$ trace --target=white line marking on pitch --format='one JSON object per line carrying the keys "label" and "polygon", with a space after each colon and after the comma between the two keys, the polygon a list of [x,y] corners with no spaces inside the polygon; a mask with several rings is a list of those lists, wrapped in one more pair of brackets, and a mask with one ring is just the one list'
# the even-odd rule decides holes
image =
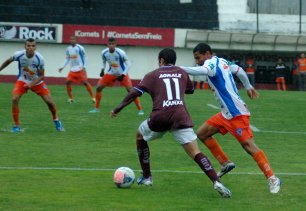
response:
{"label": "white line marking on pitch", "polygon": [[220,108],[212,104],[208,104],[206,105],[214,109],[218,109],[219,111]]}
{"label": "white line marking on pitch", "polygon": [[256,127],[252,125],[250,125],[250,129],[251,128],[253,132],[260,132],[260,130]]}
{"label": "white line marking on pitch", "polygon": [[[115,171],[115,169],[107,168],[89,168],[69,167],[16,167],[10,166],[6,167],[4,166],[0,166],[0,170],[52,170],[71,171],[111,171],[111,172]],[[203,172],[199,171],[192,171],[172,170],[152,170],[152,172],[167,173],[171,173],[190,174],[203,174]],[[301,172],[276,172],[277,175],[294,176],[306,176],[306,171],[305,173]],[[228,174],[239,175],[262,175],[262,173],[248,172],[231,172]],[[135,170],[133,171],[140,172],[141,172],[141,170]]]}

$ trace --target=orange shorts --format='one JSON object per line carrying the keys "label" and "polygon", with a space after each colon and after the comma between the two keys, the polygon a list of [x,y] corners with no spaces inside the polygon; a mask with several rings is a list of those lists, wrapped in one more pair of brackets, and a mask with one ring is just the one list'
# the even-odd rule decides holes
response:
{"label": "orange shorts", "polygon": [[218,128],[221,134],[224,135],[228,132],[229,132],[240,142],[246,141],[247,140],[253,137],[253,135],[252,131],[250,127],[249,118],[249,116],[243,115],[237,116],[229,120],[223,117],[221,113],[218,113],[206,121],[206,124],[210,125],[214,127]]}
{"label": "orange shorts", "polygon": [[86,71],[82,70],[77,72],[70,71],[67,77],[67,80],[74,82],[74,83],[81,82],[81,83],[88,80]]}
{"label": "orange shorts", "polygon": [[[31,91],[35,92],[37,95],[44,96],[50,93],[50,92],[45,82],[43,82],[39,84],[31,87]],[[29,90],[24,87],[24,86],[26,83],[22,81],[16,81],[14,88],[12,93],[15,94],[20,95],[20,96],[24,94]]]}
{"label": "orange shorts", "polygon": [[283,77],[277,77],[276,79],[276,83],[285,83],[285,78]]}
{"label": "orange shorts", "polygon": [[[105,74],[102,78],[99,79],[98,84],[98,85],[109,86],[113,86],[117,80],[118,76],[114,76],[109,74]],[[129,75],[126,75],[120,83],[122,85],[126,87],[131,87],[133,86],[130,78]]]}

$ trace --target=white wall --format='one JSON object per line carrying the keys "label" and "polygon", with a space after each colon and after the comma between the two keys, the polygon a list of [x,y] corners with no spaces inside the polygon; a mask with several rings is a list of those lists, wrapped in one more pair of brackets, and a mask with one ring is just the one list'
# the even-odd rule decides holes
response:
{"label": "white wall", "polygon": [[[234,31],[247,32],[256,32],[257,28],[257,17],[255,13],[249,13],[249,9],[247,5],[247,0],[218,0],[217,3],[218,7],[219,21],[219,28],[221,31],[236,32]],[[299,34],[299,15],[289,15],[267,14],[259,14],[259,32],[271,33],[284,34]],[[306,17],[304,14],[302,17],[302,33],[306,33]]]}
{"label": "white wall", "polygon": [[[150,47],[122,46],[117,46],[124,49],[132,63],[132,67],[129,73],[132,80],[133,79],[142,79],[145,74],[157,68],[158,66],[157,58],[159,51],[163,48]],[[57,44],[37,43],[37,51],[43,55],[45,60],[45,75],[55,77],[66,77],[70,67],[67,66],[62,73],[58,73],[58,68],[63,65],[65,58],[65,50],[67,46],[66,44]],[[99,78],[100,68],[102,60],[100,56],[101,52],[106,46],[98,45],[83,45],[87,54],[88,62],[87,72],[89,78]],[[0,61],[1,63],[14,54],[15,51],[24,49],[24,44],[21,42],[0,42]],[[176,48],[177,56],[177,65],[194,65],[194,61],[192,53],[192,49]],[[0,74],[9,75],[18,75],[17,62],[15,62],[3,70],[2,70]]]}

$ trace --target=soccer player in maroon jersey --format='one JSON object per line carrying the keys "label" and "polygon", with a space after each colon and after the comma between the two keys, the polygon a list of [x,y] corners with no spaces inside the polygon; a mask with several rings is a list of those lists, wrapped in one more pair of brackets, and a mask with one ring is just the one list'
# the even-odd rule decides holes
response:
{"label": "soccer player in maroon jersey", "polygon": [[138,129],[136,137],[137,149],[140,163],[143,173],[141,177],[137,179],[137,183],[149,186],[153,184],[150,168],[150,152],[148,144],[149,141],[162,137],[165,133],[170,132],[173,136],[182,146],[188,155],[194,160],[213,183],[215,189],[219,192],[222,197],[231,197],[231,192],[220,181],[213,167],[208,158],[199,150],[197,142],[197,137],[193,129],[193,123],[185,105],[184,94],[191,94],[195,91],[188,74],[183,70],[175,65],[176,59],[176,54],[174,50],[169,48],[165,48],[158,54],[159,68],[145,75],[142,81],[132,90],[128,94],[124,99],[110,114],[114,118],[125,107],[145,92],[150,95],[153,101],[153,107],[149,118],[142,122]]}

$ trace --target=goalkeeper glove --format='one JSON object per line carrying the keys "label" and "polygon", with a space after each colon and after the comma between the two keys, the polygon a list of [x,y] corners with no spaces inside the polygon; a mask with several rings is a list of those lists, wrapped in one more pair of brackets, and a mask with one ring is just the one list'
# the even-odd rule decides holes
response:
{"label": "goalkeeper glove", "polygon": [[102,69],[100,75],[100,77],[103,77],[104,75],[104,69]]}

